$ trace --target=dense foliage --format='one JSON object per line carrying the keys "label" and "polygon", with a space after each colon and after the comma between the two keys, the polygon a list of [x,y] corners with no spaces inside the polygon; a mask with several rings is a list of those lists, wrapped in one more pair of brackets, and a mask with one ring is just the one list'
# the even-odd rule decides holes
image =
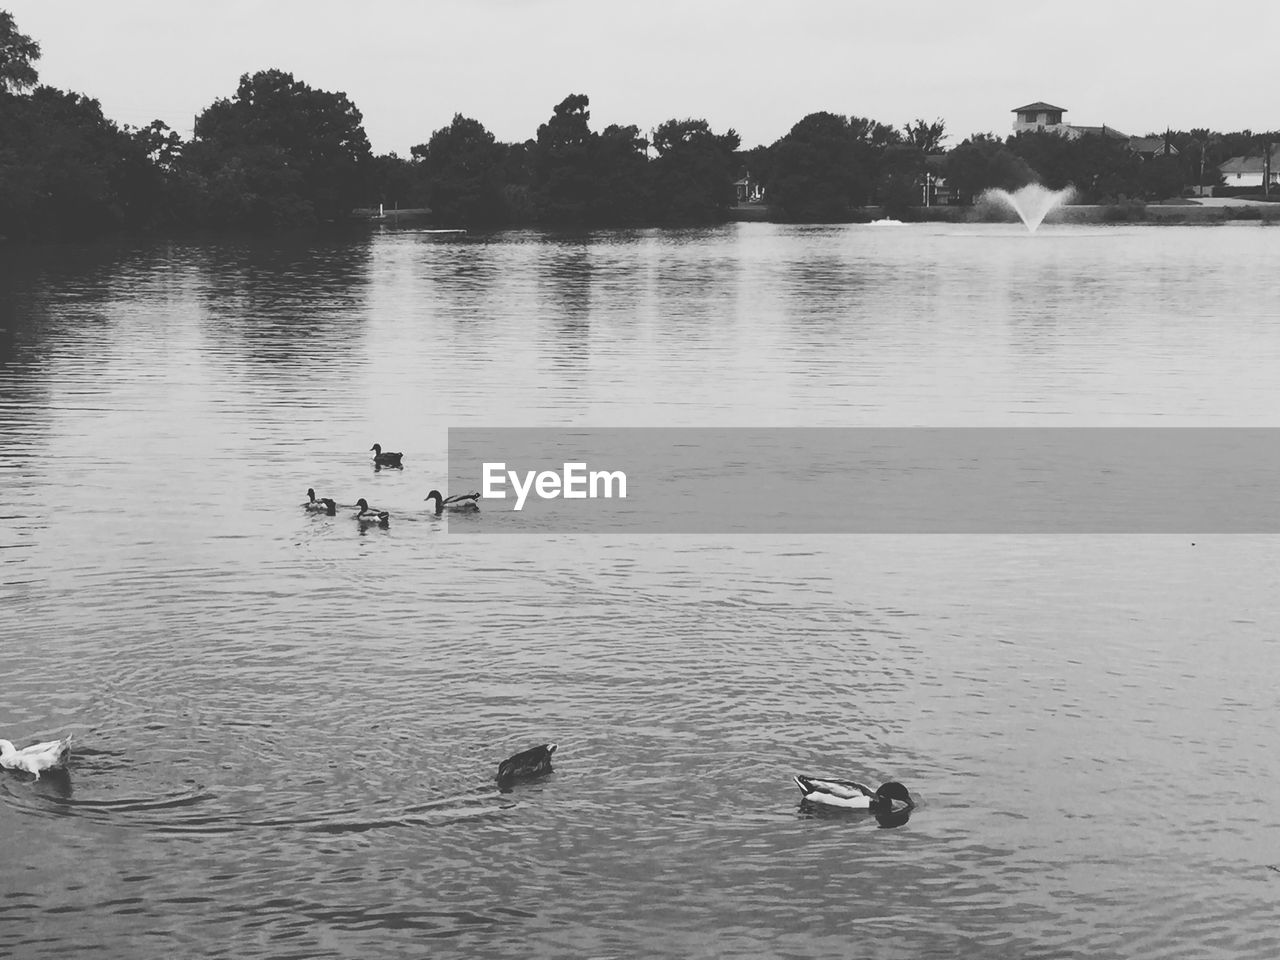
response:
{"label": "dense foliage", "polygon": [[869,207],[903,218],[923,201],[926,185],[942,177],[958,199],[969,203],[985,189],[1039,182],[1056,189],[1071,183],[1085,203],[1176,197],[1191,185],[1220,183],[1216,166],[1232,156],[1257,154],[1280,134],[1167,131],[1168,155],[1138,155],[1123,137],[1088,135],[1073,139],[1046,132],[971,136],[946,153],[944,121],[916,120],[898,128],[868,118],[820,112],[803,117],[777,142],[743,151],[736,132],[715,133],[704,119],[672,118],[645,134],[634,124],[592,130],[589,97],[577,92],[559,102],[533,137],[521,143],[500,143],[478,120],[458,115],[404,157],[372,154],[360,112],[344,93],[316,90],[284,71],[272,69],[242,76],[234,95],[214,101],[196,119],[192,138],[186,141],[159,120],[137,130],[105,118],[97,100],[38,84],[39,45],[0,10],[0,233],[12,238],[83,238],[117,230],[270,229],[345,220],[360,207],[427,208],[436,221],[452,226],[531,224],[558,226],[707,223],[723,220],[737,201],[735,180],[754,198],[762,188],[771,216],[798,221],[837,221],[869,216]]}
{"label": "dense foliage", "polygon": [[193,141],[184,149],[180,164],[197,220],[214,224],[274,227],[347,217],[361,197],[371,153],[359,110],[341,93],[318,91],[283,71],[269,70],[242,77],[234,98],[217,100],[196,118]]}

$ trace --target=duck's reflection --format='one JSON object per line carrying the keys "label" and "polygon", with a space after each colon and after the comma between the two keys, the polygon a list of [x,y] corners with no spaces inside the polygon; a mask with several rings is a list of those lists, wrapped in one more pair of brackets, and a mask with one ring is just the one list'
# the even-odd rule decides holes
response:
{"label": "duck's reflection", "polygon": [[874,818],[880,828],[890,829],[905,825],[909,820],[914,808],[910,806],[903,806],[893,809],[871,811],[864,809],[852,809],[835,807],[802,799],[799,806],[798,815],[810,819],[830,819],[834,820],[853,819],[861,821],[867,819],[869,815]]}
{"label": "duck's reflection", "polygon": [[56,800],[66,800],[71,798],[73,791],[70,773],[64,769],[50,769],[42,772],[38,779],[24,771],[4,771],[17,780],[24,781],[35,795],[47,797]]}

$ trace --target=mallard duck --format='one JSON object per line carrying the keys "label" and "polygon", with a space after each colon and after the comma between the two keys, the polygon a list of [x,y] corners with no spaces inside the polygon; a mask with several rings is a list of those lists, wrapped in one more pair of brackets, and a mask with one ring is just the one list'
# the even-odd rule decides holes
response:
{"label": "mallard duck", "polygon": [[440,516],[445,510],[461,512],[479,512],[478,501],[480,494],[476,492],[451,496],[446,498],[437,490],[432,490],[424,500],[435,500],[435,515]]}
{"label": "mallard duck", "polygon": [[389,512],[370,507],[364,497],[359,499],[355,504],[359,509],[355,516],[357,520],[363,523],[377,523],[385,525],[389,520]]}
{"label": "mallard duck", "polygon": [[64,768],[69,756],[71,735],[61,740],[38,743],[18,750],[9,740],[0,739],[0,767],[11,770],[21,770],[34,774],[36,779],[40,778],[41,771]]}
{"label": "mallard duck", "polygon": [[802,792],[802,802],[841,808],[867,810],[874,812],[891,812],[895,802],[906,803],[908,810],[916,805],[903,784],[895,781],[886,782],[874,791],[865,785],[854,781],[795,775],[793,779]]}
{"label": "mallard duck", "polygon": [[506,759],[499,765],[496,779],[500,789],[507,789],[516,781],[539,777],[552,771],[551,758],[557,747],[553,742],[531,748]]}
{"label": "mallard duck", "polygon": [[380,444],[376,443],[369,449],[375,453],[373,460],[376,465],[384,466],[401,467],[403,454],[399,452],[383,452]]}
{"label": "mallard duck", "polygon": [[330,516],[336,515],[336,504],[334,500],[330,498],[317,498],[313,488],[308,488],[307,493],[309,501],[302,504],[307,511],[318,513],[325,513]]}

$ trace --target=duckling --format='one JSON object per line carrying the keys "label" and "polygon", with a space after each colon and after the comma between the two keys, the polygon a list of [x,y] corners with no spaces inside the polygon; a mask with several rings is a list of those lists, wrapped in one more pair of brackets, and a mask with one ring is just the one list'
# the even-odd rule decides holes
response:
{"label": "duckling", "polygon": [[399,452],[383,452],[380,444],[376,443],[370,449],[375,455],[373,459],[375,464],[381,466],[402,467],[402,460],[403,454]]}
{"label": "duckling", "polygon": [[389,512],[370,507],[365,498],[361,498],[355,503],[359,509],[355,516],[356,519],[363,524],[370,523],[375,523],[383,525],[387,525],[389,521]]}
{"label": "duckling", "polygon": [[38,781],[41,771],[64,769],[69,756],[71,735],[61,740],[38,743],[18,750],[10,740],[0,739],[0,767],[11,770],[23,770],[33,774]]}
{"label": "duckling", "polygon": [[478,501],[480,495],[478,491],[465,494],[451,496],[446,498],[437,490],[432,490],[424,500],[435,500],[435,515],[439,516],[446,510],[458,512],[479,512]]}

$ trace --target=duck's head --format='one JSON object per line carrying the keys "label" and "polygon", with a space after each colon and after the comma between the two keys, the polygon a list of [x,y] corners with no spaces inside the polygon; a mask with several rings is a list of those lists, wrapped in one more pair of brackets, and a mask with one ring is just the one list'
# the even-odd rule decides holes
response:
{"label": "duck's head", "polygon": [[907,789],[901,782],[890,781],[881,785],[875,792],[876,799],[887,809],[891,809],[894,801],[905,803],[909,809],[914,808],[915,804]]}
{"label": "duck's head", "polygon": [[379,443],[374,443],[370,449],[371,451],[375,452],[375,455],[380,455],[382,449]]}
{"label": "duck's head", "polygon": [[437,490],[431,490],[427,496],[423,499],[428,501],[434,499],[441,501],[443,501],[443,495]]}
{"label": "duck's head", "polygon": [[369,509],[369,506],[365,498],[361,498],[357,500],[356,504],[360,509],[361,511],[365,511]]}
{"label": "duck's head", "polygon": [[874,810],[873,814],[880,828],[890,829],[902,826],[909,821],[914,808],[908,806],[890,810]]}
{"label": "duck's head", "polygon": [[308,488],[307,493],[310,502],[315,502],[316,500],[315,492],[313,488]]}

